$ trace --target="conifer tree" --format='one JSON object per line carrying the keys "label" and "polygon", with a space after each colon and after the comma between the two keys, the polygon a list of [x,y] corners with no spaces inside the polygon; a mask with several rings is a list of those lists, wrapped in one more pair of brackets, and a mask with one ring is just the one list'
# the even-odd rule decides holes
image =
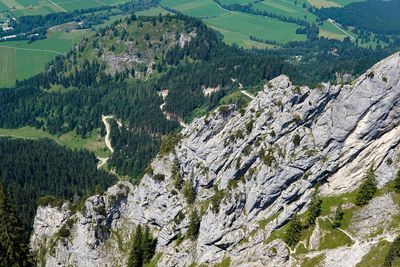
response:
{"label": "conifer tree", "polygon": [[132,247],[129,255],[128,262],[128,267],[142,267],[143,263],[142,250],[142,230],[140,225],[139,224],[136,228],[135,233],[133,237]]}
{"label": "conifer tree", "polygon": [[369,202],[374,196],[377,191],[377,183],[375,178],[375,174],[374,165],[373,163],[370,168],[367,170],[365,179],[363,182],[360,186],[356,199],[356,205],[362,206],[368,204]]}
{"label": "conifer tree", "polygon": [[296,245],[300,240],[301,232],[303,227],[296,213],[295,213],[292,218],[288,225],[288,228],[285,233],[284,240],[286,244],[290,247],[292,247]]}
{"label": "conifer tree", "polygon": [[146,263],[150,261],[155,253],[157,239],[153,239],[152,235],[151,235],[149,227],[146,225],[145,229],[143,233],[142,242],[142,246],[143,262]]}
{"label": "conifer tree", "polygon": [[154,257],[157,241],[158,240],[151,235],[150,230],[147,225],[143,231],[142,228],[139,224],[136,228],[135,232],[132,237],[132,245],[131,250],[129,254],[127,267],[142,267],[144,263],[148,263],[152,259],[153,255]]}
{"label": "conifer tree", "polygon": [[188,225],[187,235],[190,239],[195,240],[197,239],[199,233],[200,225],[201,222],[197,210],[195,210],[191,212],[189,226]]}
{"label": "conifer tree", "polygon": [[343,219],[344,214],[341,203],[337,208],[336,210],[333,224],[333,228],[337,228],[340,227]]}
{"label": "conifer tree", "polygon": [[25,236],[24,237],[23,227],[21,223],[17,217],[16,212],[11,201],[7,197],[3,188],[0,184],[0,266],[17,266],[19,267],[32,266],[29,256],[29,250],[28,243]]}
{"label": "conifer tree", "polygon": [[185,196],[188,203],[189,204],[193,204],[195,202],[196,196],[196,190],[194,186],[193,179],[189,179],[185,184],[183,191],[184,196]]}
{"label": "conifer tree", "polygon": [[319,189],[318,185],[312,197],[307,213],[306,223],[306,227],[309,227],[315,225],[316,218],[321,214],[322,202],[318,195],[318,187]]}

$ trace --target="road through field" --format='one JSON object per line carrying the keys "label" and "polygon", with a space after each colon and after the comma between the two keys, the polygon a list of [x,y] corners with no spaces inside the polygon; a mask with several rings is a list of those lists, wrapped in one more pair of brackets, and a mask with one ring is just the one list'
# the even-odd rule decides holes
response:
{"label": "road through field", "polygon": [[31,51],[44,52],[55,53],[61,55],[63,55],[63,53],[52,50],[36,49],[25,48],[21,48],[10,46],[8,46],[0,45],[0,48],[9,48],[18,50]]}
{"label": "road through field", "polygon": [[48,1],[60,9],[65,12],[69,12],[68,11],[57,4],[51,0],[48,0]]}
{"label": "road through field", "polygon": [[337,24],[334,20],[329,18],[327,21],[331,23],[331,24],[337,28],[349,37],[350,37],[351,40],[354,40],[354,37],[349,34],[349,33],[344,30],[338,25]]}

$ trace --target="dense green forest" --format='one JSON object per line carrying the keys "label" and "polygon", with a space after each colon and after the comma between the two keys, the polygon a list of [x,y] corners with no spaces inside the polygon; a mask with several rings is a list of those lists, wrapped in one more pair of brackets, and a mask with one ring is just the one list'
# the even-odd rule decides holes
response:
{"label": "dense green forest", "polygon": [[369,0],[367,1],[357,2],[347,5],[342,8],[322,8],[318,10],[315,10],[316,14],[323,20],[330,18],[335,20],[346,26],[353,26],[361,30],[373,32],[379,34],[400,35],[400,29],[399,27],[400,23],[400,0],[383,1],[379,0]]}
{"label": "dense green forest", "polygon": [[[315,85],[322,81],[335,81],[337,73],[359,74],[376,62],[394,51],[395,47],[374,50],[358,48],[347,39],[343,42],[323,39],[289,43],[279,50],[246,50],[225,44],[220,34],[205,26],[200,20],[182,15],[173,16],[143,17],[138,18],[134,15],[123,20],[118,20],[110,26],[99,30],[98,34],[90,39],[86,39],[66,55],[57,57],[44,72],[26,80],[18,81],[15,88],[0,90],[0,105],[2,109],[0,116],[0,128],[15,128],[28,125],[43,129],[52,134],[60,134],[73,131],[85,138],[92,129],[103,128],[100,116],[111,114],[123,123],[124,128],[112,132],[112,143],[117,149],[109,163],[119,174],[140,177],[148,163],[158,150],[161,139],[166,134],[176,130],[179,126],[176,120],[167,120],[160,109],[163,100],[157,93],[164,89],[169,90],[164,110],[176,117],[188,120],[194,116],[204,114],[219,105],[220,99],[238,89],[238,81],[245,87],[256,87],[281,74],[286,74],[297,84]],[[108,62],[92,56],[98,51],[96,45],[102,40],[109,40],[117,47],[122,41],[126,40],[141,47],[138,53],[153,55],[153,71],[147,79],[137,79],[132,73],[143,72],[141,65],[113,73],[107,72]],[[171,45],[160,35],[154,35],[154,31],[166,28],[176,36],[185,33],[196,32],[195,36],[183,47],[177,44]],[[220,92],[208,96],[203,95],[203,88],[221,86]],[[135,40],[139,31],[143,38]],[[335,54],[329,53],[333,49],[337,49]],[[117,57],[121,52],[113,51]],[[177,28],[181,32],[172,32]],[[301,61],[296,60],[300,55]]]}
{"label": "dense green forest", "polygon": [[115,177],[103,171],[97,170],[97,161],[94,154],[82,150],[76,151],[62,147],[51,141],[45,140],[36,141],[5,138],[0,138],[0,182],[4,187],[6,192],[15,204],[18,214],[27,230],[31,228],[38,203],[38,198],[49,195],[68,200],[76,201],[86,194],[94,194],[96,186],[105,189],[111,185],[116,181]]}
{"label": "dense green forest", "polygon": [[15,207],[11,199],[9,199],[2,185],[0,183],[0,266],[15,266],[24,267],[33,266],[33,259],[30,257],[29,252],[28,239],[21,222],[18,217]]}

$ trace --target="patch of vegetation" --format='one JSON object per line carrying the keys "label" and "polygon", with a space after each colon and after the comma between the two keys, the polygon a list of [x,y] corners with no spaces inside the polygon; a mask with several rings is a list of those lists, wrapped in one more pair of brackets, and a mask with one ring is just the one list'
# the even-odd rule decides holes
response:
{"label": "patch of vegetation", "polygon": [[293,214],[292,218],[291,218],[285,233],[284,238],[285,243],[290,247],[295,247],[300,240],[301,234],[303,227],[301,222],[297,215],[298,214]]}
{"label": "patch of vegetation", "polygon": [[219,211],[220,204],[223,199],[225,195],[225,194],[224,190],[219,190],[218,187],[214,187],[214,194],[211,198],[212,211],[215,213],[218,213]]}
{"label": "patch of vegetation", "polygon": [[351,239],[345,234],[341,231],[333,228],[331,223],[327,220],[324,220],[320,219],[319,221],[320,227],[324,232],[324,234],[320,240],[319,249],[331,249],[343,246],[351,245],[353,243]]}
{"label": "patch of vegetation", "polygon": [[37,204],[39,205],[37,206],[49,206],[54,207],[61,208],[62,204],[63,206],[64,201],[63,199],[57,198],[53,196],[48,196],[50,195],[46,196],[45,196],[38,198]]}
{"label": "patch of vegetation", "polygon": [[383,266],[385,259],[385,257],[388,253],[390,248],[390,244],[387,240],[382,240],[377,244],[373,246],[370,250],[355,267],[374,266]]}
{"label": "patch of vegetation", "polygon": [[318,195],[318,188],[316,188],[314,192],[306,214],[306,218],[305,225],[306,228],[314,226],[315,224],[316,219],[320,216],[321,212],[322,205],[322,201]]}
{"label": "patch of vegetation", "polygon": [[322,254],[312,258],[307,258],[307,256],[303,262],[302,261],[301,267],[314,267],[321,266],[322,263],[325,257],[326,256]]}
{"label": "patch of vegetation", "polygon": [[190,179],[186,181],[183,189],[183,193],[186,199],[188,204],[193,204],[195,201],[197,193],[196,194],[196,189],[193,182],[193,179]]}
{"label": "patch of vegetation", "polygon": [[336,208],[335,215],[333,223],[333,227],[336,228],[340,227],[341,226],[344,215],[344,210],[343,212],[342,206],[340,203],[339,206]]}
{"label": "patch of vegetation", "polygon": [[145,263],[144,262],[143,267],[156,267],[158,266],[158,262],[161,258],[163,254],[164,253],[160,252],[156,254],[150,261],[151,262]]}
{"label": "patch of vegetation", "polygon": [[360,186],[359,191],[358,191],[355,204],[359,206],[363,206],[369,203],[370,200],[374,197],[377,192],[377,183],[375,178],[375,174],[374,165],[370,165],[372,166],[367,170],[364,180]]}
{"label": "patch of vegetation", "polygon": [[190,215],[189,219],[189,223],[187,231],[187,237],[192,240],[196,240],[199,234],[201,219],[197,211],[198,210],[193,210]]}
{"label": "patch of vegetation", "polygon": [[293,137],[292,141],[295,146],[299,146],[300,144],[301,138],[299,134],[295,134]]}
{"label": "patch of vegetation", "polygon": [[177,146],[181,139],[181,137],[179,134],[171,133],[163,139],[163,140],[160,147],[160,154],[165,155],[166,155],[174,151],[175,147]]}
{"label": "patch of vegetation", "polygon": [[148,226],[147,225],[143,231],[142,226],[138,225],[132,237],[131,249],[129,254],[127,267],[142,267],[144,263],[149,263],[154,256],[157,242],[157,239],[153,237]]}
{"label": "patch of vegetation", "polygon": [[394,186],[393,186],[396,193],[400,193],[400,171],[398,171],[396,175],[396,178],[394,180]]}
{"label": "patch of vegetation", "polygon": [[163,174],[157,173],[159,174],[155,174],[153,177],[154,180],[159,181],[164,181],[165,179],[165,175]]}
{"label": "patch of vegetation", "polygon": [[219,263],[213,265],[213,267],[229,267],[231,264],[231,260],[228,256],[227,258],[225,258]]}
{"label": "patch of vegetation", "polygon": [[400,262],[400,236],[398,236],[390,246],[389,249],[388,253],[386,255],[383,266],[386,267],[399,266]]}

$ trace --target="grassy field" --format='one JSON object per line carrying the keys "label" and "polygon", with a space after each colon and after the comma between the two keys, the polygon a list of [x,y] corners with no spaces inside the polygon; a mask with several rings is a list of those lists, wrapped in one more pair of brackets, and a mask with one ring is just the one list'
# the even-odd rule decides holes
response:
{"label": "grassy field", "polygon": [[248,4],[253,1],[249,0],[222,0],[221,2],[228,5],[231,4],[239,4],[241,5]]}
{"label": "grassy field", "polygon": [[111,5],[109,6],[125,3],[131,1],[129,0],[53,0],[53,2],[57,4],[57,5],[65,10],[70,11],[79,9],[83,9],[101,6]]}
{"label": "grassy field", "polygon": [[341,7],[343,6],[334,1],[324,0],[308,0],[309,4],[317,8],[322,8],[337,7]]}
{"label": "grassy field", "polygon": [[223,33],[225,41],[230,44],[235,43],[241,46],[250,47],[258,42],[252,42],[249,38],[249,36],[254,36],[261,39],[272,40],[282,43],[286,43],[290,41],[302,41],[306,39],[305,35],[299,35],[295,33],[298,26],[294,24],[281,21],[277,19],[267,18],[259,16],[250,15],[245,13],[236,12],[215,18],[203,20],[209,25]]}
{"label": "grassy field", "polygon": [[156,16],[160,14],[164,15],[168,14],[172,14],[171,13],[164,9],[160,7],[156,7],[143,11],[141,11],[134,13],[138,16]]}
{"label": "grassy field", "polygon": [[0,0],[0,12],[5,11],[12,15],[17,17],[29,15],[40,15],[52,13],[57,12],[63,12],[75,10],[95,7],[109,5],[114,5],[128,2],[130,0]]}
{"label": "grassy field", "polygon": [[84,139],[78,136],[73,133],[67,133],[63,135],[59,136],[51,135],[45,131],[30,127],[25,127],[17,129],[4,129],[0,128],[0,137],[8,137],[30,139],[36,139],[45,138],[53,140],[58,143],[73,149],[79,149],[83,148],[93,152],[99,157],[105,157],[109,156],[109,152],[104,143],[99,136],[98,129],[92,132],[89,138]]}
{"label": "grassy field", "polygon": [[211,0],[199,0],[195,1],[189,0],[162,0],[161,5],[169,7],[180,11],[185,14],[195,17],[200,18],[212,17],[219,16],[228,12],[220,7],[216,3]]}
{"label": "grassy field", "polygon": [[283,0],[265,0],[254,5],[254,7],[257,10],[264,11],[287,17],[291,17],[297,19],[305,20],[311,23],[315,22],[317,18],[315,15],[309,12],[305,9],[302,6],[305,1],[297,1],[297,4],[291,1]]}
{"label": "grassy field", "polygon": [[5,86],[9,86],[13,84],[9,82],[15,80],[16,66],[15,68],[16,60],[16,53],[14,49],[2,48],[0,48],[0,87],[1,85]]}
{"label": "grassy field", "polygon": [[[264,17],[251,14],[224,10],[211,0],[201,0],[197,1],[183,0],[162,0],[161,5],[175,9],[185,14],[203,19],[205,23],[224,35],[224,41],[229,44],[236,44],[242,47],[249,48],[255,47],[260,48],[273,48],[277,45],[269,45],[249,39],[251,35],[259,39],[273,41],[284,44],[290,41],[301,41],[306,40],[305,35],[300,35],[295,33],[299,25],[267,17]],[[316,23],[317,17],[306,9],[303,4],[307,6],[313,5],[318,7],[341,6],[338,2],[327,0],[264,0],[253,5],[254,9],[296,19],[305,20],[310,23]],[[334,39],[343,40],[348,34],[356,38],[353,34],[341,31],[340,29],[328,22],[324,22],[320,27],[320,36],[327,38]],[[251,0],[221,0],[226,4],[248,4]],[[339,0],[344,4],[353,2],[355,0]]]}
{"label": "grassy field", "polygon": [[16,79],[22,79],[27,78],[42,71],[47,63],[57,55],[67,51],[84,36],[88,36],[93,33],[91,31],[81,30],[82,31],[60,32],[50,32],[47,39],[34,42],[30,44],[26,41],[9,41],[0,43],[0,70],[0,87],[8,87],[14,85]]}

